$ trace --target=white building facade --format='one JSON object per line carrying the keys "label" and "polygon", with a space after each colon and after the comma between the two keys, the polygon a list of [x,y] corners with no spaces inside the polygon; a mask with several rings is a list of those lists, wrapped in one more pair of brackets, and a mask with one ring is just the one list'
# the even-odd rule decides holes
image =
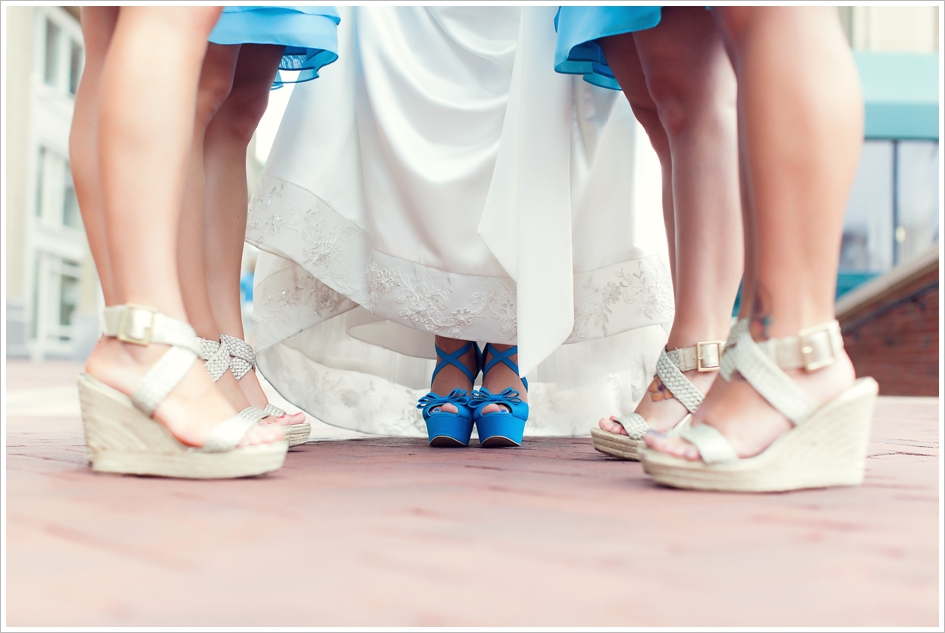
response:
{"label": "white building facade", "polygon": [[6,260],[7,356],[54,357],[85,357],[98,336],[98,284],[85,236],[69,168],[68,143],[76,90],[83,67],[82,38],[77,7],[7,7],[5,41],[6,79],[6,173],[5,210],[7,226],[5,255]]}

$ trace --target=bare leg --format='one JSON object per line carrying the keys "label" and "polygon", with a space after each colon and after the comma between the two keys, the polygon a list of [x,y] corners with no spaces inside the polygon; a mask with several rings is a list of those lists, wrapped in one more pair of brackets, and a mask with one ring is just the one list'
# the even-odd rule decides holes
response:
{"label": "bare leg", "polygon": [[[678,287],[677,278],[675,214],[673,192],[673,165],[669,139],[659,117],[658,109],[648,89],[633,34],[629,33],[601,39],[600,44],[619,82],[635,116],[647,134],[660,162],[662,179],[662,199],[663,213],[667,236],[670,264],[674,289]],[[671,425],[676,414],[675,407],[660,406],[649,398],[645,397],[635,410],[658,428]],[[604,430],[618,434],[626,434],[624,427],[616,421],[616,416],[599,420],[599,426]],[[660,385],[658,377],[648,387],[648,393],[653,391]],[[676,307],[677,314],[684,308],[677,302]]]}
{"label": "bare leg", "polygon": [[[451,365],[446,365],[436,376],[431,387],[432,392],[442,396],[447,395],[455,389],[462,389],[471,394],[473,385],[461,370]],[[447,353],[455,352],[468,343],[468,341],[436,336],[436,345]],[[477,364],[475,351],[471,350],[458,359],[473,373],[477,373]],[[439,407],[443,412],[456,413],[457,409],[453,404],[447,403]]]}
{"label": "bare leg", "polygon": [[[254,132],[267,107],[270,91],[284,48],[280,46],[244,44],[240,50],[232,86],[228,96],[207,127],[204,143],[204,167],[206,188],[205,233],[205,247],[206,289],[213,321],[218,329],[217,333],[244,339],[239,288],[241,263],[246,226],[248,201],[246,163],[247,148]],[[251,405],[262,409],[269,403],[253,369],[239,380],[238,385]],[[286,425],[304,421],[304,414],[297,413],[280,418]]]}
{"label": "bare leg", "polygon": [[[494,393],[500,393],[507,388],[511,388],[519,392],[519,397],[527,403],[527,394],[522,381],[505,363],[497,363],[483,380],[483,387]],[[440,371],[433,383],[432,391],[439,395],[447,395],[455,388],[471,391],[473,385],[469,380],[458,368],[448,365]],[[437,336],[436,344],[447,353],[451,353],[461,348],[467,341]],[[476,363],[474,349],[461,357],[461,362],[475,372]],[[504,405],[490,404],[483,408],[483,414],[501,411],[508,409]],[[455,413],[457,410],[454,405],[448,403],[440,407],[441,411]],[[498,351],[505,351],[512,346],[504,344],[493,344]],[[510,357],[511,361],[517,364],[517,353]],[[482,360],[484,364],[492,358],[487,357]]]}
{"label": "bare leg", "polygon": [[82,8],[81,19],[86,60],[81,79],[76,93],[73,123],[70,133],[70,164],[75,190],[91,252],[97,267],[106,305],[115,304],[106,237],[106,230],[98,158],[98,113],[101,76],[107,52],[118,17],[119,7],[86,6]]}
{"label": "bare leg", "polygon": [[[188,318],[199,337],[218,341],[220,330],[215,322],[208,293],[205,246],[206,204],[204,158],[205,136],[209,124],[230,94],[240,47],[209,44],[202,68],[198,90],[195,122],[190,148],[189,163],[179,230],[179,251],[178,255],[181,289]],[[231,372],[225,372],[215,384],[237,411],[251,405]]]}
{"label": "bare leg", "polygon": [[[739,83],[739,123],[748,160],[747,170],[757,244],[755,295],[751,307],[752,335],[756,340],[793,335],[802,329],[832,320],[844,206],[854,176],[862,137],[863,113],[856,69],[836,16],[827,7],[722,7],[712,10],[728,42]],[[744,380],[736,376],[719,397],[706,401],[694,417],[693,424],[708,423],[722,431],[741,457],[757,455],[791,427],[789,422],[762,399]],[[815,403],[822,404],[852,385],[855,371],[845,353],[832,365],[809,373],[802,370],[787,372]],[[650,448],[698,460],[697,450],[683,440],[647,436]]]}
{"label": "bare leg", "polygon": [[659,117],[657,106],[650,94],[647,86],[633,34],[629,33],[601,39],[600,44],[618,79],[634,114],[646,133],[661,165],[662,209],[667,236],[669,260],[674,288],[677,286],[675,217],[673,191],[673,166],[669,139]]}
{"label": "bare leg", "polygon": [[[109,264],[113,286],[114,305],[130,302],[153,306],[174,319],[187,319],[177,279],[176,244],[188,142],[192,134],[198,75],[208,36],[221,10],[213,7],[122,7],[102,71],[98,119],[98,148]],[[217,424],[235,413],[198,363],[158,407],[153,416],[184,443],[201,446]],[[87,363],[88,373],[126,394],[131,394],[145,374],[167,349],[162,345],[139,346],[111,339],[94,350]],[[258,426],[243,439],[240,446],[282,440],[281,430]],[[160,51],[161,64],[154,64],[155,51]]]}
{"label": "bare leg", "polygon": [[[513,370],[504,363],[500,362],[493,366],[483,380],[482,386],[494,394],[500,393],[507,388],[511,388],[518,392],[522,402],[528,402],[527,392],[521,379]],[[481,410],[484,415],[509,409],[505,405],[489,404]],[[500,353],[513,346],[501,344],[492,344]],[[491,354],[483,357],[483,366],[492,359]],[[517,353],[508,358],[517,365]]]}
{"label": "bare leg", "polygon": [[[711,16],[702,8],[666,7],[659,27],[635,33],[600,41],[612,69],[631,100],[648,98],[655,108],[659,120],[644,129],[655,126],[667,140],[669,147],[675,236],[675,289],[676,315],[666,348],[692,347],[699,341],[724,340],[728,334],[732,308],[743,268],[737,243],[741,229],[739,214],[734,74]],[[680,421],[688,411],[656,377],[636,411],[657,431],[665,431]],[[708,391],[717,373],[701,373],[694,370],[685,375],[703,392]],[[600,420],[600,427],[615,434],[626,432],[613,418]],[[631,36],[636,54],[631,53],[629,42]],[[646,98],[633,94],[646,92]]]}

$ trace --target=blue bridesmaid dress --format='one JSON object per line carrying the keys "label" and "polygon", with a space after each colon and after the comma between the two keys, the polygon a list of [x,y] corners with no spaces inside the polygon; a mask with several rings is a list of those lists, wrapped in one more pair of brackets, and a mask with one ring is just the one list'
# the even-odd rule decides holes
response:
{"label": "blue bridesmaid dress", "polygon": [[555,26],[557,34],[554,68],[559,73],[582,75],[587,83],[614,90],[621,89],[609,66],[597,40],[605,37],[652,28],[659,24],[661,17],[661,6],[561,6],[555,17]]}
{"label": "blue bridesmaid dress", "polygon": [[[329,6],[226,6],[223,11],[214,29],[208,38],[210,42],[221,45],[252,44],[269,44],[286,46],[279,68],[280,71],[298,71],[299,75],[292,84],[316,79],[320,68],[338,59],[337,26],[340,20],[337,10]],[[272,88],[281,87],[286,81],[278,74]]]}

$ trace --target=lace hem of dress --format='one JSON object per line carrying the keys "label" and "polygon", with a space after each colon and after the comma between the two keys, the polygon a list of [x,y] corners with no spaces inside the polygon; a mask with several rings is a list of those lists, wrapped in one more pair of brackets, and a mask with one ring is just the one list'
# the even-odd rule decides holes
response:
{"label": "lace hem of dress", "polygon": [[[517,332],[515,281],[507,277],[484,277],[449,273],[372,250],[369,234],[334,210],[312,192],[267,174],[260,179],[249,206],[246,241],[294,263],[260,280],[254,292],[254,316],[259,350],[360,305],[376,316],[425,332],[468,340],[515,343]],[[605,337],[641,327],[673,321],[673,299],[668,268],[659,255],[649,255],[598,269],[574,274],[575,309],[573,330],[566,343]]]}
{"label": "lace hem of dress", "polygon": [[[319,420],[334,426],[377,435],[426,438],[425,424],[415,403],[428,391],[427,382],[436,361],[402,356],[349,337],[345,332],[345,316],[334,322],[321,323],[298,336],[257,353],[259,370],[285,398]],[[658,325],[636,329],[604,340],[588,341],[561,347],[529,376],[529,418],[525,436],[564,437],[586,436],[596,420],[614,414],[621,415],[631,412],[643,396],[666,338],[665,332]]]}

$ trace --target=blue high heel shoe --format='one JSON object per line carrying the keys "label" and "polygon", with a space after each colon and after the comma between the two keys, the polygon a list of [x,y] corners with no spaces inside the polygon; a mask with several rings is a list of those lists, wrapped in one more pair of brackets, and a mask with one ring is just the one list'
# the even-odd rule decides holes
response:
{"label": "blue high heel shoe", "polygon": [[[518,391],[508,388],[498,394],[493,394],[488,389],[482,388],[473,393],[470,403],[473,408],[473,419],[477,427],[480,445],[484,447],[497,447],[520,446],[529,412],[529,405],[521,399]],[[483,351],[483,359],[487,358],[491,352],[492,358],[482,369],[483,378],[499,361],[509,367],[518,375],[519,371],[517,365],[509,358],[517,352],[517,346],[513,346],[504,351],[500,351],[488,342]],[[483,414],[482,410],[490,404],[495,404],[507,406],[509,410]],[[529,389],[526,378],[521,378],[525,389]]]}
{"label": "blue high heel shoe", "polygon": [[[472,412],[469,406],[469,395],[465,390],[454,389],[448,396],[439,396],[431,391],[419,400],[416,408],[421,409],[427,427],[430,447],[449,447],[468,446],[473,426]],[[449,365],[457,367],[474,383],[481,365],[481,351],[476,343],[470,342],[451,354],[435,346],[436,354],[443,359],[434,370],[431,384],[442,369]],[[475,349],[475,373],[469,370],[459,359],[471,350]],[[456,407],[457,413],[445,412],[441,410],[442,405],[449,403]]]}

